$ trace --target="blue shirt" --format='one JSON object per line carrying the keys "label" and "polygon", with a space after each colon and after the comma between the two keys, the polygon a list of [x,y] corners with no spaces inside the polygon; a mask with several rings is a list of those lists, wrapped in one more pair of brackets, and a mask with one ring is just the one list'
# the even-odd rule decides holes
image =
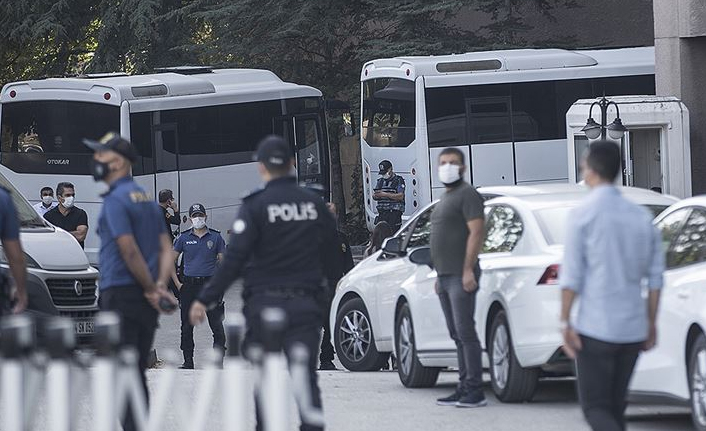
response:
{"label": "blue shirt", "polygon": [[561,268],[560,286],[573,290],[579,295],[578,314],[573,326],[580,334],[606,342],[615,343],[635,343],[645,341],[648,335],[648,308],[643,292],[644,288],[660,289],[663,283],[664,259],[660,233],[652,223],[652,217],[648,210],[626,200],[614,186],[602,186],[594,189],[580,205],[571,211],[567,224],[567,232],[563,264]]}
{"label": "blue shirt", "polygon": [[195,234],[191,228],[180,235],[176,240],[174,244],[174,249],[176,252],[183,253],[184,265],[184,275],[190,277],[211,277],[215,272],[217,264],[217,255],[225,252],[225,242],[219,232],[210,229],[201,237]]}
{"label": "blue shirt", "polygon": [[100,290],[119,286],[138,285],[137,281],[127,267],[122,257],[116,239],[124,235],[133,235],[140,251],[147,264],[153,279],[157,280],[159,269],[159,258],[161,246],[160,235],[167,233],[160,208],[131,177],[125,177],[113,183],[109,191],[104,197],[104,202],[99,218],[98,232],[101,242],[99,257],[100,265]]}
{"label": "blue shirt", "polygon": [[9,192],[2,188],[0,188],[0,240],[19,240],[19,223],[15,207]]}

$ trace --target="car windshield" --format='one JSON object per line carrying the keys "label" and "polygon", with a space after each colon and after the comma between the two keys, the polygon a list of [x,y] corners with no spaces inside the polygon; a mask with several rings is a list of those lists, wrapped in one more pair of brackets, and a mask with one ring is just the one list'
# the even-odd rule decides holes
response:
{"label": "car windshield", "polygon": [[47,225],[42,217],[38,215],[36,211],[32,207],[13,185],[4,176],[0,174],[0,186],[9,190],[19,218],[21,228],[28,228],[47,227]]}
{"label": "car windshield", "polygon": [[[546,208],[534,211],[536,217],[546,240],[549,245],[563,245],[565,241],[566,229],[566,225],[569,212],[577,205],[565,205],[558,207]],[[665,205],[642,205],[649,210],[653,216],[658,215],[668,207]]]}

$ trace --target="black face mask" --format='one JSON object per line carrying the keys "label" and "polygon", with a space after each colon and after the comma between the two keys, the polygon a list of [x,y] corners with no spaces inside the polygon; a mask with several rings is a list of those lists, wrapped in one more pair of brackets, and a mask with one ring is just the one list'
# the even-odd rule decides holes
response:
{"label": "black face mask", "polygon": [[91,173],[95,181],[98,182],[102,181],[109,175],[110,171],[109,163],[96,161],[94,158],[89,165]]}

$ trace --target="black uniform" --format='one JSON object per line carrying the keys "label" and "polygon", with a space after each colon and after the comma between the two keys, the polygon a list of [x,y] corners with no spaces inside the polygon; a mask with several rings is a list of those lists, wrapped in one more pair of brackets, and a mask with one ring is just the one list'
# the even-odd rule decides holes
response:
{"label": "black uniform", "polygon": [[343,276],[354,267],[354,263],[352,254],[347,236],[339,230],[337,233],[338,245],[336,253],[330,256],[326,263],[329,286],[328,299],[323,321],[323,333],[319,358],[321,363],[330,362],[334,360],[335,350],[331,342],[331,334],[329,316],[330,312],[331,302],[335,293],[335,289],[338,283]]}
{"label": "black uniform", "polygon": [[[297,185],[293,177],[271,180],[264,188],[253,193],[244,199],[238,216],[232,228],[232,234],[223,262],[199,296],[199,300],[209,308],[217,305],[224,292],[236,278],[242,275],[244,282],[243,300],[247,329],[245,345],[258,344],[262,341],[260,314],[263,309],[269,307],[280,307],[287,313],[288,322],[283,341],[286,355],[295,343],[302,343],[308,348],[309,356],[310,389],[314,406],[322,406],[317,380],[316,366],[325,293],[323,256],[334,252],[337,245],[335,221],[318,195]],[[321,428],[307,424],[302,424],[301,430],[316,430]]]}

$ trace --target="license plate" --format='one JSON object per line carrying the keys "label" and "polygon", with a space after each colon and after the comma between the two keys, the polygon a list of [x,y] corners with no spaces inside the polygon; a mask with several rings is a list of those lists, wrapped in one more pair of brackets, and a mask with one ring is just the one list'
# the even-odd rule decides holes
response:
{"label": "license plate", "polygon": [[79,322],[75,322],[75,333],[78,335],[82,335],[93,334],[94,332],[94,322],[92,321],[81,321]]}

